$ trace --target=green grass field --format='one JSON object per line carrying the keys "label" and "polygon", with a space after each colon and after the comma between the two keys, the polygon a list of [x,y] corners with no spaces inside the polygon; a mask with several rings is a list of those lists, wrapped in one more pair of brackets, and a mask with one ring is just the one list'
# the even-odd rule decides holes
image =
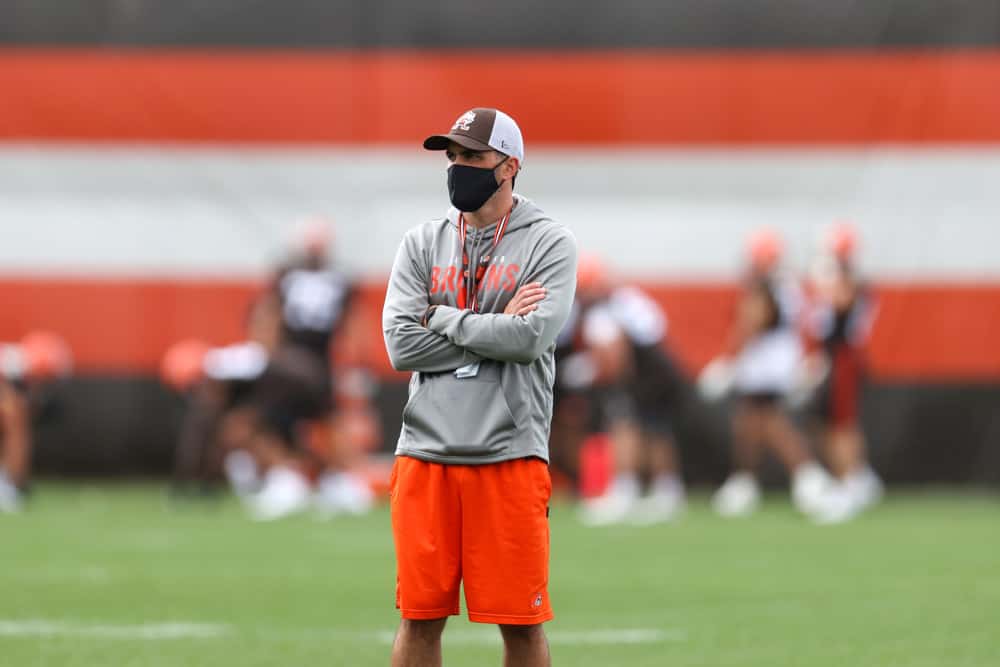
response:
{"label": "green grass field", "polygon": [[[866,665],[918,667],[1000,665],[1000,502],[996,496],[934,493],[894,495],[872,513],[849,525],[821,528],[807,524],[778,496],[755,518],[727,522],[710,515],[704,498],[695,498],[687,515],[676,525],[652,528],[585,529],[575,522],[570,505],[556,503],[552,513],[553,552],[551,594],[558,619],[548,626],[556,666],[674,665],[683,666]],[[242,666],[385,665],[397,617],[393,608],[394,572],[388,513],[384,509],[369,517],[322,522],[307,516],[264,526],[248,521],[234,501],[170,507],[156,486],[44,485],[40,487],[27,513],[0,518],[0,666]],[[496,630],[458,618],[450,622],[445,641],[445,666],[500,664]]]}

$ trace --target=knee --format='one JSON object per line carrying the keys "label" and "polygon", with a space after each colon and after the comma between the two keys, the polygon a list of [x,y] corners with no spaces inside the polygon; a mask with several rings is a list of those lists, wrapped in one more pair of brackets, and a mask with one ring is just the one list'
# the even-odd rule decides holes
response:
{"label": "knee", "polygon": [[412,619],[402,619],[400,625],[399,634],[404,636],[411,640],[423,642],[435,642],[439,640],[443,632],[447,618],[441,618],[439,619],[416,620]]}
{"label": "knee", "polygon": [[507,643],[513,643],[528,644],[543,641],[545,636],[542,624],[526,625],[506,625],[500,624],[500,629],[503,639]]}
{"label": "knee", "polygon": [[223,416],[218,426],[216,438],[220,446],[227,451],[243,448],[249,445],[250,438],[255,433],[255,424],[253,416],[244,410],[235,410]]}

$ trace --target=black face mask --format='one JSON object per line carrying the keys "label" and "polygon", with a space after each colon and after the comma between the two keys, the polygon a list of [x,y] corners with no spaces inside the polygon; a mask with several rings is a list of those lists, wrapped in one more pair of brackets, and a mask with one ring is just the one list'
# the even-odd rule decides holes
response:
{"label": "black face mask", "polygon": [[448,189],[451,202],[460,212],[477,212],[500,187],[495,176],[495,169],[506,161],[506,157],[500,163],[492,168],[484,168],[453,164],[448,169]]}

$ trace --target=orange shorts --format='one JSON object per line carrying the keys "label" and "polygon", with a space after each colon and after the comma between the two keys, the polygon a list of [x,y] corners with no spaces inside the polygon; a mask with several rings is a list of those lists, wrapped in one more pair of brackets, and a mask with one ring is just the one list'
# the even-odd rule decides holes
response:
{"label": "orange shorts", "polygon": [[552,488],[547,463],[535,457],[481,465],[446,465],[397,456],[390,484],[392,522],[397,562],[397,584],[396,605],[405,619],[432,619],[459,614],[459,583],[463,583],[470,621],[482,623],[524,625],[541,623],[553,619],[547,588],[549,551],[548,504]]}

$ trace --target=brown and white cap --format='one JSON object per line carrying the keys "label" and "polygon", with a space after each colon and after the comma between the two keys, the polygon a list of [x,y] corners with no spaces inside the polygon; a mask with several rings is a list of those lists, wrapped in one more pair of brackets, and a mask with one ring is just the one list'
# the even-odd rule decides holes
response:
{"label": "brown and white cap", "polygon": [[494,150],[517,159],[523,163],[524,151],[522,134],[518,126],[510,116],[500,110],[489,108],[474,108],[464,113],[457,119],[448,133],[428,137],[422,144],[426,150],[445,150],[451,141],[473,150]]}

